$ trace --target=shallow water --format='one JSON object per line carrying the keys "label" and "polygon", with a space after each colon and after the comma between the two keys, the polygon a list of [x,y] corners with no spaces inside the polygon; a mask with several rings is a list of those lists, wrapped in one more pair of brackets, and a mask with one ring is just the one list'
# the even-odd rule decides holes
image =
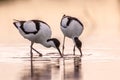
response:
{"label": "shallow water", "polygon": [[[0,2],[0,80],[120,80],[119,74],[120,74],[120,39],[120,1],[118,0],[11,0],[7,2],[7,0],[4,2]],[[49,24],[51,28],[52,32],[52,37],[55,37],[59,39],[62,44],[63,36],[63,35],[60,29],[60,21],[63,15],[64,14],[76,17],[82,21],[84,25],[84,30],[80,38],[83,44],[82,49],[84,54],[82,58],[78,58],[80,52],[76,49],[77,56],[76,57],[72,55],[73,45],[73,41],[67,38],[66,37],[65,53],[65,57],[63,58],[59,58],[59,55],[56,49],[52,48],[48,49],[40,45],[35,44],[34,47],[39,51],[43,53],[43,57],[38,57],[38,55],[34,52],[33,51],[34,55],[33,61],[30,61],[29,44],[30,42],[22,37],[17,30],[13,25],[13,19],[23,20],[38,19],[42,20]],[[59,47],[62,48],[62,45]]]}
{"label": "shallow water", "polygon": [[[76,57],[71,54],[73,53],[69,50],[68,49],[68,53],[65,54],[64,58],[59,58],[59,54],[54,49],[50,49],[52,50],[48,52],[47,49],[41,49],[44,55],[42,56],[44,57],[39,57],[34,51],[34,57],[32,62],[30,59],[30,57],[28,45],[24,45],[24,47],[21,45],[16,45],[8,47],[2,46],[0,48],[0,76],[1,74],[0,79],[3,80],[39,80],[74,80],[119,80],[120,78],[119,76],[120,72],[120,68],[119,70],[120,64],[120,56],[119,54],[120,50],[110,50],[98,49],[90,50],[84,49],[83,52],[84,54],[82,58],[79,57],[79,51],[75,52],[77,53]],[[38,48],[37,46],[36,48]],[[6,50],[7,48],[7,52]]]}

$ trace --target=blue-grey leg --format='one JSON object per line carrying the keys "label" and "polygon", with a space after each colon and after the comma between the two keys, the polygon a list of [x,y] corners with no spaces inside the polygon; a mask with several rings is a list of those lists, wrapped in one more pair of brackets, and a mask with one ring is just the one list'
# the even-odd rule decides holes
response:
{"label": "blue-grey leg", "polygon": [[30,48],[30,52],[31,56],[30,54],[31,60],[32,61],[33,56],[32,47],[34,43],[32,41],[31,43]]}
{"label": "blue-grey leg", "polygon": [[33,48],[33,46],[34,42],[31,42],[31,49],[38,53],[40,57],[41,56],[43,55],[40,53],[40,52]]}
{"label": "blue-grey leg", "polygon": [[32,47],[33,50],[39,54],[39,56],[42,56],[42,54],[38,51]]}
{"label": "blue-grey leg", "polygon": [[30,52],[31,56],[30,54],[31,58],[31,62],[30,60],[31,66],[31,78],[33,78],[33,55],[32,48],[34,43],[32,41],[30,47]]}
{"label": "blue-grey leg", "polygon": [[64,35],[63,43],[62,50],[62,54],[64,54],[64,53],[65,45],[64,47],[65,43],[65,37]]}

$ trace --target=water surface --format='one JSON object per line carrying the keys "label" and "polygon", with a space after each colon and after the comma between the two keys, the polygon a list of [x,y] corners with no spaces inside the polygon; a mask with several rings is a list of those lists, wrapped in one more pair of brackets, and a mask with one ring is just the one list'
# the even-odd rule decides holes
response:
{"label": "water surface", "polygon": [[[4,2],[0,2],[0,80],[55,80],[120,80],[119,73],[120,75],[120,68],[119,70],[120,64],[120,29],[120,4],[119,0],[11,0],[7,2],[7,0]],[[38,51],[42,52],[44,56],[42,57],[38,57],[38,55],[34,52],[33,51],[34,55],[33,61],[30,61],[30,59],[29,46],[30,42],[22,37],[14,26],[13,23],[13,19],[23,20],[38,19],[42,20],[49,24],[51,28],[52,32],[52,37],[55,37],[59,39],[61,43],[60,49],[62,49],[62,45],[63,35],[60,29],[60,21],[62,17],[65,14],[71,16],[77,17],[84,25],[84,30],[80,38],[83,44],[82,49],[84,54],[82,58],[78,58],[79,54],[79,52],[76,48],[76,53],[77,57],[73,57],[72,55],[73,45],[73,41],[67,38],[66,37],[65,58],[59,58],[59,54],[58,54],[56,49],[52,48],[47,49],[39,44],[35,44],[34,46]]]}

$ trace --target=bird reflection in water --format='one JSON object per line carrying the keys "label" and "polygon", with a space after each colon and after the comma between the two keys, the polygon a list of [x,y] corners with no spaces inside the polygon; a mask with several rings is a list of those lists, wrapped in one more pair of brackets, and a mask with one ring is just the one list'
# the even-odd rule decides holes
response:
{"label": "bird reflection in water", "polygon": [[64,79],[62,80],[82,80],[82,69],[81,64],[82,66],[81,59],[80,57],[73,57],[75,58],[71,58],[67,60],[65,60],[65,64],[64,69],[65,67],[64,71],[65,69],[64,74]]}
{"label": "bird reflection in water", "polygon": [[74,80],[82,80],[81,65],[81,61],[80,57],[76,57],[68,59],[66,58],[59,58],[55,60],[55,63],[53,60],[47,61],[29,61],[31,62],[29,68],[28,66],[26,67],[25,68],[22,72],[22,75],[21,80],[69,80],[67,79]]}
{"label": "bird reflection in water", "polygon": [[[34,65],[34,62],[36,61],[31,61],[31,64],[29,68],[28,67],[24,67],[26,68],[22,71],[22,75],[21,80],[50,80],[51,78],[51,66],[50,65],[45,63],[45,66],[42,62],[43,65],[42,66],[36,65]],[[35,64],[36,64],[36,63],[35,62]]]}
{"label": "bird reflection in water", "polygon": [[81,58],[77,57],[75,57],[74,60],[74,77],[75,79],[73,80],[82,80],[82,74],[81,69],[82,71],[81,63],[82,65],[81,61]]}

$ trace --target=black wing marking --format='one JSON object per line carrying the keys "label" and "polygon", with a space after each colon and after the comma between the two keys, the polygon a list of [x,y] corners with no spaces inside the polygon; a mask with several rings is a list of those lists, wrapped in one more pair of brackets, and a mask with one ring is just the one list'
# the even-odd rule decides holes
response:
{"label": "black wing marking", "polygon": [[[68,17],[68,21],[66,26],[69,26],[70,22],[73,20],[75,20],[80,23],[80,24],[83,28],[84,26],[81,21],[74,17],[63,15],[63,16],[62,20],[64,18],[67,17]],[[61,19],[61,24],[62,26],[62,21]],[[68,27],[64,27],[66,28]]]}

